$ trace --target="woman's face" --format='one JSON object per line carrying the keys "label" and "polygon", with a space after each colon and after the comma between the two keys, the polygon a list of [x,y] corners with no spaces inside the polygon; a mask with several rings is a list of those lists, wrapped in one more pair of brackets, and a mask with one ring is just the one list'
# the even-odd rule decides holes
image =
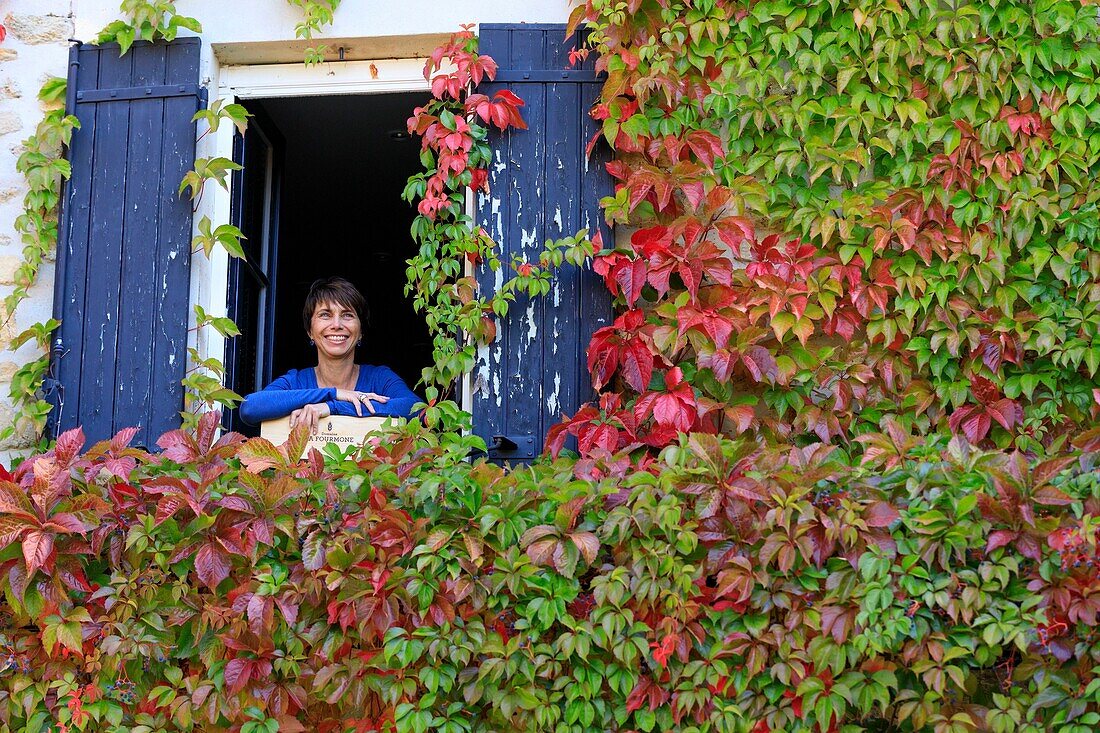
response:
{"label": "woman's face", "polygon": [[362,329],[360,319],[354,310],[333,302],[326,302],[318,305],[315,309],[311,319],[310,338],[315,342],[319,358],[323,355],[335,359],[346,357],[353,352],[362,334]]}

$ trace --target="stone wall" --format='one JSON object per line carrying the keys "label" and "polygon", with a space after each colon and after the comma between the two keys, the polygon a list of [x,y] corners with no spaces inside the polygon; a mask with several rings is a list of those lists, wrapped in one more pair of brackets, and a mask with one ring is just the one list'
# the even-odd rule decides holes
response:
{"label": "stone wall", "polygon": [[[14,272],[20,263],[22,245],[14,228],[14,222],[21,212],[26,186],[15,166],[24,140],[33,133],[44,112],[36,95],[47,76],[64,76],[67,71],[68,39],[74,34],[71,0],[6,0],[1,6],[3,15],[0,20],[7,30],[6,39],[0,43],[0,298],[11,292]],[[14,412],[8,394],[12,374],[23,364],[40,356],[33,344],[13,352],[9,349],[10,339],[29,325],[49,318],[52,312],[53,264],[46,262],[28,298],[20,306],[12,322],[0,324],[0,428],[9,426]],[[31,444],[37,436],[22,434],[0,445],[0,464],[6,465],[14,452]]]}

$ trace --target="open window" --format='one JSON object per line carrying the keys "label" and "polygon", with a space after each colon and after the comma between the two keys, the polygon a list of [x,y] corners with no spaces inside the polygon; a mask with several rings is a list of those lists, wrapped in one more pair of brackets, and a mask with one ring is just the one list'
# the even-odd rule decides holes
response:
{"label": "open window", "polygon": [[[229,312],[244,331],[229,347],[229,385],[241,395],[256,390],[285,371],[316,363],[301,322],[301,305],[311,281],[337,273],[353,281],[366,294],[373,313],[359,357],[363,362],[388,364],[413,387],[431,358],[430,333],[405,294],[406,264],[414,245],[408,230],[417,211],[399,199],[407,178],[420,170],[418,141],[405,134],[407,116],[430,94],[423,86],[404,86],[402,92],[358,93],[361,89],[414,82],[423,61],[393,60],[392,77],[371,67],[368,79],[355,76],[355,66],[322,78],[312,69],[235,72],[228,88],[240,91],[255,120],[235,150],[245,169],[234,179],[233,216],[249,239],[249,262],[231,262]],[[495,160],[489,172],[490,192],[474,196],[475,220],[502,246],[500,261],[536,260],[546,239],[569,236],[584,228],[612,242],[597,202],[614,190],[604,164],[610,157],[606,146],[588,147],[599,129],[589,113],[603,86],[590,56],[574,64],[576,38],[566,38],[564,24],[479,25],[481,49],[499,63],[497,79],[478,90],[491,96],[505,88],[524,98],[527,129],[490,134]],[[593,332],[612,322],[611,298],[601,279],[588,268],[564,267],[548,297],[530,300],[520,295],[498,327],[496,341],[481,350],[463,399],[473,412],[473,431],[487,442],[491,459],[512,462],[532,460],[541,452],[547,429],[594,396],[586,366],[586,350]],[[507,267],[494,274],[480,267],[475,275],[486,293],[512,274]],[[288,86],[321,96],[263,96],[257,87],[284,95]],[[229,416],[229,426],[248,433],[235,414]],[[355,85],[357,93],[323,95]],[[416,69],[408,80],[400,74]]]}
{"label": "open window", "polygon": [[[399,93],[254,99],[243,102],[254,115],[245,134],[236,140],[235,155],[244,168],[233,179],[232,219],[244,231],[246,259],[231,262],[228,311],[243,333],[229,342],[226,358],[230,387],[242,395],[256,390],[290,369],[315,365],[316,355],[303,328],[301,308],[311,282],[318,278],[337,275],[350,279],[367,297],[371,313],[357,357],[361,363],[384,364],[392,368],[412,387],[431,360],[431,340],[426,324],[404,293],[406,261],[414,252],[409,230],[416,211],[399,198],[409,176],[420,170],[418,142],[406,133],[406,121],[412,109],[425,102],[425,93]],[[246,433],[253,432],[235,413],[229,416],[229,427]]]}

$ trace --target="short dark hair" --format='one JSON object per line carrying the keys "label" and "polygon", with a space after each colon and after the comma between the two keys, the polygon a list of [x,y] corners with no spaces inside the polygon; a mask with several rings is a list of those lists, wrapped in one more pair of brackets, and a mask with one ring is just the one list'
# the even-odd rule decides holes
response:
{"label": "short dark hair", "polygon": [[304,303],[303,312],[303,324],[307,334],[310,330],[313,313],[318,306],[325,303],[334,303],[355,311],[364,327],[369,321],[369,313],[366,300],[360,291],[349,281],[340,277],[330,277],[316,280],[312,283]]}

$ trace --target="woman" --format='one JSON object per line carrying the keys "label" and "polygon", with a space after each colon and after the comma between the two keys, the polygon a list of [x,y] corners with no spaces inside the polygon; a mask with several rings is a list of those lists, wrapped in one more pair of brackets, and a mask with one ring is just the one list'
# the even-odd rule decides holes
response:
{"label": "woman", "polygon": [[260,391],[247,395],[240,407],[240,415],[245,422],[255,424],[289,415],[291,427],[304,422],[314,434],[320,420],[331,415],[363,416],[367,415],[409,417],[415,404],[423,401],[390,368],[383,366],[359,365],[355,363],[355,348],[362,342],[362,324],[366,317],[366,301],[356,287],[343,278],[335,277],[314,281],[306,298],[303,310],[303,322],[311,344],[317,351],[317,367],[289,371]]}

